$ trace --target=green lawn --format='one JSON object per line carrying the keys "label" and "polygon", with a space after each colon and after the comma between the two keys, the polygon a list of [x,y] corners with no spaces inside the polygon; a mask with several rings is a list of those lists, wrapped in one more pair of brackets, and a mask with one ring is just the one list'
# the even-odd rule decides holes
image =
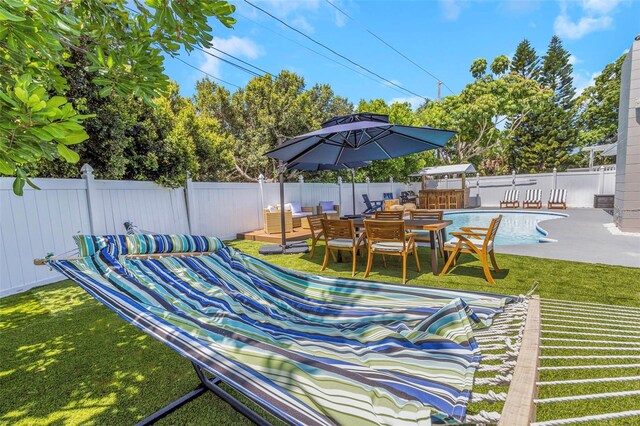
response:
{"label": "green lawn", "polygon": [[[69,281],[65,281],[0,299],[0,424],[131,424],[191,389],[197,383],[190,364],[171,350],[132,327]],[[640,306],[640,269],[588,264],[503,255],[496,256],[503,272],[496,275],[497,286],[490,285],[483,279],[479,262],[463,255],[460,266],[446,277],[435,277],[429,272],[428,250],[421,249],[422,264],[426,271],[418,275],[410,261],[408,269],[409,284],[413,284],[517,294],[525,293],[537,282],[537,294],[547,297],[634,306]],[[211,395],[206,395],[168,418],[164,424],[249,424],[242,417]],[[539,420],[600,412],[638,409],[640,398],[617,398],[606,400],[541,407]],[[319,273],[324,249],[320,248],[312,260],[305,256],[272,256],[267,259],[276,264],[311,273]],[[369,279],[399,283],[400,275],[397,260],[391,259],[386,270],[379,261]],[[350,263],[338,264],[331,262],[324,274],[350,277]],[[259,243],[239,241],[230,244],[250,254],[257,254]],[[638,389],[638,382],[600,386],[597,391]],[[565,395],[569,388],[543,390],[541,397]],[[640,369],[622,371],[610,370],[605,375],[640,375]],[[619,425],[639,424],[637,419],[608,423]],[[495,409],[488,405],[474,404],[470,410]],[[362,278],[365,263],[361,259],[357,278]],[[555,373],[542,375],[545,380],[561,376]]]}

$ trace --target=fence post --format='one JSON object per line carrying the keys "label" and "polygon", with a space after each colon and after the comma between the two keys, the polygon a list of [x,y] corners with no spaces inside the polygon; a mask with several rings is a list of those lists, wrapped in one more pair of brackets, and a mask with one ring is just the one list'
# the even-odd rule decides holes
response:
{"label": "fence post", "polygon": [[557,169],[555,166],[553,169],[553,182],[552,189],[557,189]]}
{"label": "fence post", "polygon": [[86,186],[87,205],[90,227],[91,234],[93,235],[97,234],[97,227],[95,215],[98,210],[96,205],[98,200],[96,191],[95,190],[95,185],[93,172],[93,168],[88,164],[84,164],[81,169],[81,177],[85,180]]}
{"label": "fence post", "polygon": [[516,174],[515,170],[513,171],[512,172],[512,182],[511,189],[514,190],[516,186]]}
{"label": "fence post", "polygon": [[193,188],[193,184],[190,172],[187,172],[187,177],[185,187],[185,194],[187,215],[188,227],[190,235],[196,234],[196,230],[194,214],[195,212],[194,203]]}
{"label": "fence post", "polygon": [[389,179],[391,192],[392,196],[393,199],[394,189],[394,181],[393,177],[390,177]]}
{"label": "fence post", "polygon": [[445,184],[445,189],[449,189],[449,176],[448,174],[444,176]]}
{"label": "fence post", "polygon": [[371,193],[370,190],[370,178],[368,177],[366,177],[365,181],[366,183],[367,193],[370,197],[371,196],[370,193]]}
{"label": "fence post", "polygon": [[604,192],[604,176],[605,168],[602,164],[599,168],[598,188],[598,195],[602,195]]}
{"label": "fence post", "polygon": [[481,207],[480,187],[480,174],[478,173],[476,173],[476,198],[477,206],[475,207]]}
{"label": "fence post", "polygon": [[[338,176],[337,182],[338,186],[338,190],[339,194],[338,195],[338,205],[340,205],[341,212],[345,212],[345,207],[342,202],[342,182],[343,184],[342,177],[340,176]],[[346,213],[342,213],[343,215]]]}
{"label": "fence post", "polygon": [[304,205],[303,200],[303,192],[304,180],[304,176],[301,174],[300,174],[298,179],[299,183],[299,188],[300,196],[299,200],[301,205]]}

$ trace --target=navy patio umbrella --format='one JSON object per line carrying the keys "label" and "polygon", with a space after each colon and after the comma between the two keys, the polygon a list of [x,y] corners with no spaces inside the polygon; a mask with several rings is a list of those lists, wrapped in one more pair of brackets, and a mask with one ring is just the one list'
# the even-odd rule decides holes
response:
{"label": "navy patio umbrella", "polygon": [[[284,172],[289,164],[302,163],[336,165],[367,161],[390,159],[441,147],[457,132],[442,129],[397,125],[389,123],[387,114],[359,113],[335,117],[323,123],[321,129],[292,138],[264,155],[281,161],[282,165],[279,170],[280,178],[280,191],[281,205],[284,205]],[[284,210],[282,216],[282,240],[281,253],[288,252],[284,230]]]}

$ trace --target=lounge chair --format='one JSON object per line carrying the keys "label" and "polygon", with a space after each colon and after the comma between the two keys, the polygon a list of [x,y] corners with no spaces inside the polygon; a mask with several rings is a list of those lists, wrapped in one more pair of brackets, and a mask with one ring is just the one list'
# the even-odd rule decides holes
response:
{"label": "lounge chair", "polygon": [[384,194],[383,192],[383,200],[390,200],[394,199],[393,193],[389,192],[385,192]]}
{"label": "lounge chair", "polygon": [[519,208],[519,190],[507,190],[505,192],[504,199],[500,203],[500,208]]}
{"label": "lounge chair", "polygon": [[418,202],[418,197],[415,193],[414,191],[402,191],[400,196],[400,200],[401,204],[410,203],[417,204]]}
{"label": "lounge chair", "polygon": [[[292,219],[292,224],[293,228],[303,228],[308,229],[308,223],[306,219],[307,216],[313,215],[313,207],[302,207],[299,202],[291,202],[289,203],[285,203],[285,211],[291,211]],[[276,203],[276,208],[280,210],[280,205]]]}
{"label": "lounge chair", "polygon": [[415,259],[417,270],[421,273],[421,268],[418,256],[417,245],[414,240],[415,234],[405,232],[404,220],[365,220],[364,222],[366,233],[368,256],[366,271],[364,277],[368,277],[372,266],[373,258],[373,254],[382,254],[383,263],[386,268],[386,255],[399,256],[402,258],[402,283],[406,284],[406,262],[408,254],[413,254]]}
{"label": "lounge chair", "polygon": [[[265,233],[269,234],[276,233],[281,233],[282,230],[281,225],[281,212],[277,207],[271,206],[266,207],[263,212],[264,218],[264,229]],[[292,232],[293,230],[293,223],[292,212],[285,210],[285,233]]]}
{"label": "lounge chair", "polygon": [[551,189],[548,204],[548,209],[557,208],[567,209],[566,203],[566,199],[567,193],[565,189]]}
{"label": "lounge chair", "polygon": [[370,200],[368,195],[366,194],[362,194],[362,195],[366,208],[364,212],[363,210],[363,214],[370,214],[377,210],[378,210],[382,209],[383,205],[383,201],[372,201]]}
{"label": "lounge chair", "polygon": [[441,275],[445,275],[451,266],[455,266],[461,253],[477,254],[481,261],[485,277],[491,284],[496,284],[490,272],[488,264],[488,258],[490,258],[493,267],[496,272],[500,272],[494,254],[494,240],[502,218],[502,214],[492,220],[488,228],[480,227],[461,227],[461,232],[451,232],[453,238],[444,244],[444,250],[451,252],[448,260],[443,268]]}
{"label": "lounge chair", "polygon": [[340,206],[336,204],[332,201],[320,201],[317,210],[317,214],[326,214],[328,218],[333,219],[338,219],[340,216]]}
{"label": "lounge chair", "polygon": [[487,327],[493,317],[516,299],[498,295],[305,275],[273,265],[226,246],[216,238],[185,235],[110,235],[106,236],[76,236],[81,256],[74,259],[48,259],[39,262],[52,267],[74,281],[100,302],[145,333],[165,344],[192,363],[201,382],[195,390],[143,420],[140,424],[149,424],[210,390],[258,425],[267,424],[259,415],[228,394],[219,384],[225,383],[285,423],[310,425],[349,424],[367,425],[397,423],[399,419],[415,424],[456,420],[463,421],[479,359],[479,347],[470,330]]}
{"label": "lounge chair", "polygon": [[528,189],[525,194],[525,198],[523,202],[523,208],[530,208],[541,209],[542,205],[541,199],[542,195],[542,191],[539,189]]}

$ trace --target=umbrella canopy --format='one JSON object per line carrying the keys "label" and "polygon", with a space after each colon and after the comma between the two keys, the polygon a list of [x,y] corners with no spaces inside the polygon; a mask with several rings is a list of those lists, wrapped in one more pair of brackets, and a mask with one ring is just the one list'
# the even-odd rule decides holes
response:
{"label": "umbrella canopy", "polygon": [[395,125],[388,122],[388,117],[380,114],[362,113],[332,118],[323,124],[323,128],[293,138],[265,154],[270,157],[288,163],[299,163],[336,164],[389,159],[403,156],[423,151],[442,147],[449,139],[455,135],[454,131],[424,127],[419,127]]}

